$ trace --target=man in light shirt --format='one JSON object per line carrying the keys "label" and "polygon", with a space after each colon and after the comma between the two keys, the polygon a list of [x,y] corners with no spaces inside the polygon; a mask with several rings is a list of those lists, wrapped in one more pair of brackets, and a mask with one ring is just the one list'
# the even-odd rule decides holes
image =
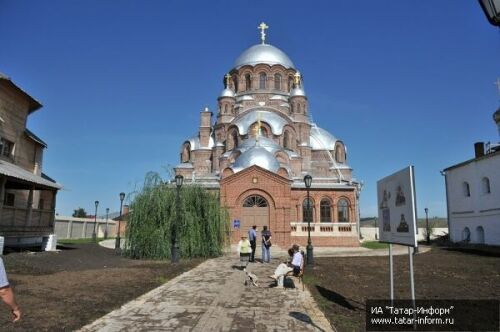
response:
{"label": "man in light shirt", "polygon": [[256,225],[253,225],[248,232],[248,238],[250,242],[252,251],[250,259],[250,262],[254,262],[255,258],[256,243],[257,233],[256,231],[257,227]]}
{"label": "man in light shirt", "polygon": [[4,265],[2,260],[0,257],[0,296],[4,303],[5,303],[10,307],[13,317],[13,322],[20,320],[21,316],[21,311],[15,300],[14,294],[12,289],[8,281]]}
{"label": "man in light shirt", "polygon": [[274,275],[270,276],[270,278],[276,279],[278,288],[284,288],[284,279],[285,275],[292,271],[295,276],[299,276],[303,263],[303,256],[299,249],[298,245],[294,244],[293,247],[288,250],[289,254],[292,258],[291,262],[287,263],[281,263],[276,269]]}

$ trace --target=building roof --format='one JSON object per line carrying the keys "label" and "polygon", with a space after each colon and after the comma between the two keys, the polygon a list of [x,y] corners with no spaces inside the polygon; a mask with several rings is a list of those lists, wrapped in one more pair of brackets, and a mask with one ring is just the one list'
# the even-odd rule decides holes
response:
{"label": "building roof", "polygon": [[45,178],[32,173],[18,166],[0,159],[0,174],[3,175],[21,180],[27,182],[50,188],[61,189],[62,185],[56,182],[48,180],[45,174]]}
{"label": "building roof", "polygon": [[234,172],[238,172],[251,166],[256,165],[273,172],[277,172],[280,166],[278,161],[273,154],[268,151],[263,147],[259,146],[254,146],[244,152],[239,156],[231,167]]}
{"label": "building roof", "polygon": [[327,131],[313,124],[311,128],[310,135],[310,143],[313,150],[334,150],[335,144],[337,141],[337,139]]}
{"label": "building roof", "polygon": [[0,82],[4,82],[9,86],[20,93],[26,98],[28,99],[29,103],[29,113],[31,113],[37,110],[42,107],[42,104],[32,97],[27,93],[19,87],[7,76],[0,72]]}
{"label": "building roof", "polygon": [[44,147],[45,148],[47,148],[47,144],[45,142],[32,132],[29,129],[25,128],[25,132],[27,136],[37,143]]}
{"label": "building roof", "polygon": [[273,135],[282,135],[284,126],[292,122],[291,120],[287,120],[283,117],[273,112],[268,111],[263,109],[254,109],[249,112],[245,113],[234,121],[232,122],[238,127],[239,135],[244,135],[248,134],[249,127],[254,123],[258,121],[260,115],[260,120],[270,125]]}
{"label": "building roof", "polygon": [[445,172],[450,170],[464,166],[470,163],[486,159],[496,156],[499,156],[500,154],[500,150],[497,150],[497,151],[490,153],[488,153],[480,157],[475,158],[456,164],[444,169]]}
{"label": "building roof", "polygon": [[295,69],[294,64],[286,54],[278,48],[268,44],[258,44],[249,48],[242,53],[236,60],[234,64],[234,68],[239,68],[245,65],[249,65],[254,66],[258,64],[263,64],[274,65],[278,64],[283,66],[286,68],[290,68]]}

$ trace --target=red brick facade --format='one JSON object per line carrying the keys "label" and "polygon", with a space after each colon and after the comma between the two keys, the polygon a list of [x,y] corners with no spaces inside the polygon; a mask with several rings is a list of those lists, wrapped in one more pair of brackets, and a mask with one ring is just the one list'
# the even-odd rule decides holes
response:
{"label": "red brick facade", "polygon": [[[211,190],[220,190],[221,204],[229,210],[231,220],[241,220],[240,228],[233,228],[232,241],[236,242],[241,234],[245,234],[253,223],[269,227],[273,234],[273,241],[284,248],[296,242],[304,245],[304,220],[311,219],[315,246],[358,246],[357,232],[359,183],[352,178],[352,170],[347,163],[345,143],[310,121],[308,99],[303,88],[303,78],[285,53],[273,46],[263,43],[251,47],[240,55],[235,64],[224,77],[224,88],[217,100],[217,115],[214,122],[210,111],[206,108],[201,112],[198,134],[184,141],[180,153],[180,163],[175,169],[175,174],[184,176],[186,184],[195,183]],[[311,175],[313,179],[310,192],[312,215],[303,213],[307,195],[303,179],[305,174]]]}

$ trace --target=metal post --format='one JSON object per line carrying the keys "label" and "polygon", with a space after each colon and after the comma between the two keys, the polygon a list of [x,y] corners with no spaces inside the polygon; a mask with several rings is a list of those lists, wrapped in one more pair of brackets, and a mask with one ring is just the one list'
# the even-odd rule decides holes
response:
{"label": "metal post", "polygon": [[310,233],[310,222],[312,217],[312,213],[310,203],[310,195],[309,188],[307,188],[307,197],[308,217],[308,243],[306,248],[307,254],[307,265],[313,265],[314,263],[313,252],[313,248]]}
{"label": "metal post", "polygon": [[390,293],[391,305],[393,304],[394,296],[394,286],[393,267],[393,260],[392,247],[392,243],[389,243],[389,253],[390,271]]}
{"label": "metal post", "polygon": [[428,216],[428,208],[426,208],[424,209],[426,216],[426,242],[428,246],[430,243],[430,232]]}
{"label": "metal post", "polygon": [[184,177],[181,175],[175,175],[175,182],[177,190],[176,203],[176,221],[172,224],[171,235],[171,262],[176,264],[179,260],[179,255],[177,233],[177,227],[179,226],[180,222],[181,215],[180,211],[181,207],[180,196],[180,190],[182,186]]}
{"label": "metal post", "polygon": [[107,239],[108,235],[108,222],[109,208],[106,208],[106,220],[105,224],[104,239]]}
{"label": "metal post", "polygon": [[94,224],[92,236],[92,240],[93,242],[97,242],[96,230],[97,218],[97,211],[99,203],[99,201],[95,201],[95,209]]}
{"label": "metal post", "polygon": [[411,252],[411,248],[409,245],[408,247],[409,262],[410,268],[410,279],[411,295],[413,307],[415,308],[415,296],[414,281],[413,262],[413,256]]}
{"label": "metal post", "polygon": [[118,231],[116,236],[115,245],[115,249],[120,251],[121,247],[120,228],[122,216],[122,213],[123,201],[125,197],[125,193],[121,192],[123,193],[120,193],[120,208],[118,224]]}

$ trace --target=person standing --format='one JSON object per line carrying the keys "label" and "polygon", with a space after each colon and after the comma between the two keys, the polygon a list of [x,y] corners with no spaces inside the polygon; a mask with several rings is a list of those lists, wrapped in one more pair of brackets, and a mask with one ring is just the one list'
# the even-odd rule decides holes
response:
{"label": "person standing", "polygon": [[263,226],[263,230],[261,234],[262,236],[262,259],[263,263],[269,263],[271,258],[270,252],[271,242],[271,233],[267,228],[267,226]]}
{"label": "person standing", "polygon": [[8,281],[4,265],[2,260],[0,257],[0,297],[3,301],[5,303],[10,307],[13,317],[13,322],[20,320],[21,316],[21,311],[15,300],[14,293]]}
{"label": "person standing", "polygon": [[249,229],[248,234],[248,238],[250,242],[252,251],[250,259],[250,262],[254,262],[255,260],[256,242],[257,233],[256,231],[257,227],[258,226],[254,225]]}
{"label": "person standing", "polygon": [[245,269],[248,264],[250,258],[251,252],[251,247],[250,243],[248,239],[245,235],[242,235],[240,240],[238,244],[237,251],[239,255],[240,259],[240,267],[244,267]]}

